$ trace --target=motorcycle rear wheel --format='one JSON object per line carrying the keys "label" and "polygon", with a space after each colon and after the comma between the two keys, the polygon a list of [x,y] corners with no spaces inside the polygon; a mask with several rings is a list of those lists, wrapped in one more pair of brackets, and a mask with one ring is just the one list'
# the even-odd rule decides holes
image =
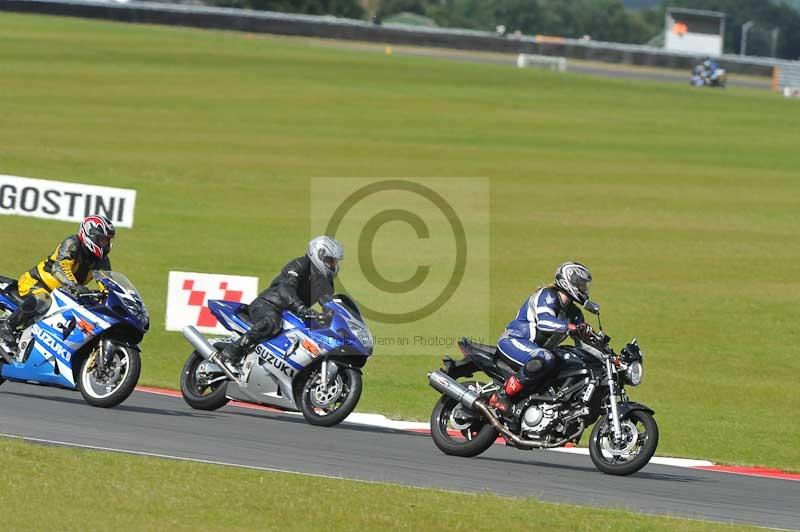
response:
{"label": "motorcycle rear wheel", "polygon": [[218,381],[209,385],[203,385],[198,383],[197,374],[198,367],[204,360],[200,354],[194,351],[187,360],[183,368],[181,376],[181,392],[185,402],[193,409],[208,411],[216,410],[226,405],[229,401],[226,395],[227,389],[227,380]]}
{"label": "motorcycle rear wheel", "polygon": [[657,423],[650,413],[640,410],[633,410],[623,420],[623,435],[628,442],[632,442],[633,430],[637,431],[635,435],[636,440],[629,452],[636,450],[636,454],[632,456],[625,456],[628,452],[618,455],[611,454],[609,450],[617,444],[611,443],[611,424],[608,417],[601,418],[595,425],[591,434],[589,445],[590,456],[595,466],[604,473],[619,476],[624,476],[632,474],[638,471],[646,465],[655,453],[658,444],[659,434]]}
{"label": "motorcycle rear wheel", "polygon": [[[444,453],[448,455],[466,457],[474,457],[486,451],[496,440],[498,436],[497,430],[482,419],[477,418],[465,428],[452,427],[453,411],[461,406],[456,400],[444,394],[437,402],[432,412],[430,424],[432,438],[436,446]],[[464,419],[463,423],[469,423],[469,419]]]}

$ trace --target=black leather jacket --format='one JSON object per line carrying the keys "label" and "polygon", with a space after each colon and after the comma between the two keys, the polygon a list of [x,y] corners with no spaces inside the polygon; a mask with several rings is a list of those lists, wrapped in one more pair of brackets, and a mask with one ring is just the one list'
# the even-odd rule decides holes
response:
{"label": "black leather jacket", "polygon": [[324,274],[315,269],[307,255],[292,260],[284,267],[279,275],[272,281],[271,285],[258,296],[255,301],[264,300],[280,310],[290,310],[296,313],[302,312],[317,302],[324,296],[334,294],[334,283]]}

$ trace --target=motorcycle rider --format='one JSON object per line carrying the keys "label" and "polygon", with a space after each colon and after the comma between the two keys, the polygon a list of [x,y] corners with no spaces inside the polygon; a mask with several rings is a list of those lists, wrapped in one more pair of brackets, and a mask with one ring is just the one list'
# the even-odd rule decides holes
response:
{"label": "motorcycle rider", "polygon": [[709,57],[705,57],[704,61],[702,63],[702,72],[701,76],[706,80],[710,80],[719,67],[719,64],[714,60]]}
{"label": "motorcycle rider", "polygon": [[344,257],[343,247],[335,238],[323,235],[314,238],[309,242],[306,255],[291,260],[269,286],[249,305],[248,313],[253,325],[248,331],[235,342],[227,344],[222,353],[223,358],[235,365],[259,343],[278,334],[282,327],[282,310],[289,310],[305,320],[310,319],[319,319],[319,314],[310,307],[324,297],[334,294],[334,279],[338,273],[340,264]]}
{"label": "motorcycle rider", "polygon": [[69,236],[58,245],[53,253],[41,261],[32,269],[22,274],[18,281],[17,291],[23,300],[19,307],[4,321],[0,322],[0,339],[10,347],[16,345],[18,329],[23,330],[31,324],[37,316],[47,311],[50,305],[50,292],[61,287],[76,295],[89,292],[85,285],[93,279],[92,274],[94,270],[111,270],[109,256],[112,246],[112,240],[116,235],[115,227],[109,219],[103,216],[88,216],[81,223],[77,234]]}
{"label": "motorcycle rider", "polygon": [[588,268],[579,262],[567,262],[560,265],[556,271],[554,283],[540,288],[523,303],[514,320],[510,322],[498,342],[498,352],[515,364],[521,366],[517,373],[506,380],[502,389],[490,398],[489,405],[506,415],[512,411],[511,399],[523,391],[533,389],[543,383],[557,370],[558,360],[551,350],[562,342],[568,334],[582,334],[589,327],[575,303],[583,305],[588,299],[592,277]]}

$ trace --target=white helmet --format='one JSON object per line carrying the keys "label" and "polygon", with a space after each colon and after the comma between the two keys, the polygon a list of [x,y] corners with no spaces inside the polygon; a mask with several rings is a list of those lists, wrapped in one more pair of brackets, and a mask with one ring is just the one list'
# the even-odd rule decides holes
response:
{"label": "white helmet", "polygon": [[590,285],[592,281],[592,276],[587,267],[580,263],[576,262],[567,262],[560,265],[557,270],[555,276],[555,284],[573,299],[582,305],[588,300],[589,296]]}
{"label": "white helmet", "polygon": [[324,274],[329,278],[333,278],[338,274],[340,263],[344,258],[343,246],[333,237],[323,235],[313,238],[308,245],[307,255],[317,270]]}

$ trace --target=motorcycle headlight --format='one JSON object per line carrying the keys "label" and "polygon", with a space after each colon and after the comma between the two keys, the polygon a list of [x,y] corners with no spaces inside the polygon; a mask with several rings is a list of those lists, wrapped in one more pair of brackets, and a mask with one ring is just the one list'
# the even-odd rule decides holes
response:
{"label": "motorcycle headlight", "polygon": [[349,325],[353,333],[362,345],[369,349],[373,347],[373,339],[369,329],[365,326],[359,323],[355,322],[351,322]]}
{"label": "motorcycle headlight", "polygon": [[633,386],[637,386],[641,384],[643,377],[643,365],[639,360],[630,364],[627,370],[626,377],[627,382]]}

